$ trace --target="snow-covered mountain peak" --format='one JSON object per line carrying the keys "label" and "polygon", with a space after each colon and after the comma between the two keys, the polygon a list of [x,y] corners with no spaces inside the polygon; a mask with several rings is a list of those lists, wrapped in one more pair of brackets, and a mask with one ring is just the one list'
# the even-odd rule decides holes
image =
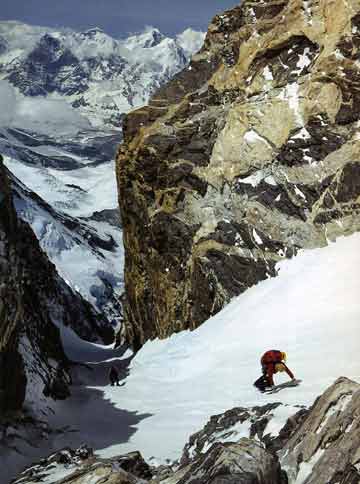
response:
{"label": "snow-covered mountain peak", "polygon": [[78,62],[76,56],[64,45],[60,36],[54,35],[49,33],[45,33],[40,39],[36,46],[30,53],[28,57],[28,62],[41,63],[46,65],[60,62],[63,65],[69,65],[74,64]]}
{"label": "snow-covered mountain peak", "polygon": [[118,41],[113,38],[97,27],[96,28],[90,29],[84,32],[77,33],[73,33],[73,35],[68,35],[63,39],[66,44],[78,58],[80,60],[97,57],[102,59],[121,54],[121,49]]}
{"label": "snow-covered mountain peak", "polygon": [[89,29],[82,33],[82,35],[87,36],[91,38],[95,38],[100,35],[100,36],[105,34],[105,33],[102,29],[98,27],[94,27],[94,28]]}
{"label": "snow-covered mountain peak", "polygon": [[160,44],[166,37],[156,28],[148,26],[143,32],[129,36],[124,42],[124,43],[129,50],[140,48],[149,48],[154,47]]}
{"label": "snow-covered mountain peak", "polygon": [[152,29],[150,33],[149,31],[149,37],[150,37],[144,44],[144,48],[148,48],[153,47],[157,45],[164,39],[164,35],[157,29]]}

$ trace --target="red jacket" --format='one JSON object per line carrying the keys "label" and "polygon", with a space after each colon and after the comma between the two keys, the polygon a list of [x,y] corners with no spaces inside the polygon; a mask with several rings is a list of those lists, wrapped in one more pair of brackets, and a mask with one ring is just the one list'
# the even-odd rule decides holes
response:
{"label": "red jacket", "polygon": [[278,363],[283,363],[286,372],[292,380],[295,377],[291,371],[285,364],[282,360],[282,356],[281,351],[277,350],[268,350],[261,358],[261,364],[263,368],[266,373],[270,385],[274,385],[273,376],[276,372],[275,365]]}

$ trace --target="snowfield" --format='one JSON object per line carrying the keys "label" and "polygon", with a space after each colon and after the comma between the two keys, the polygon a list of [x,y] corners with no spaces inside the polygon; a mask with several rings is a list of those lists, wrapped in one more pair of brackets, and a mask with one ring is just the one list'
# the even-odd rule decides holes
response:
{"label": "snowfield", "polygon": [[[86,428],[86,443],[95,447],[101,456],[107,457],[139,449],[146,459],[158,464],[179,458],[183,447],[190,435],[201,428],[211,416],[236,406],[262,405],[274,401],[280,401],[287,405],[276,410],[268,432],[276,434],[286,421],[287,417],[299,409],[294,405],[310,405],[338,376],[345,376],[360,382],[359,296],[360,292],[360,233],[337,240],[324,248],[300,252],[296,258],[278,263],[279,277],[264,281],[233,300],[228,306],[193,332],[184,331],[166,340],[148,342],[132,361],[129,375],[121,388],[106,386],[106,376],[100,362],[100,346],[96,347],[96,367],[103,380],[102,386],[90,386],[89,391],[102,390],[105,402],[115,409],[139,416],[139,422],[134,425],[128,441],[120,443],[126,430],[120,420],[115,422],[97,413],[102,409],[90,406],[92,416],[96,421],[92,429]],[[289,368],[304,382],[298,387],[285,389],[274,395],[261,394],[252,386],[253,382],[260,374],[259,358],[267,349],[279,349],[287,352]],[[90,352],[79,342],[79,360],[93,360],[94,345],[89,346]],[[76,355],[76,341],[67,333],[64,343],[73,359]],[[114,444],[104,447],[98,444],[104,431],[114,435]],[[287,380],[287,376],[275,375],[275,383]],[[109,349],[104,347],[104,360],[109,360]]]}

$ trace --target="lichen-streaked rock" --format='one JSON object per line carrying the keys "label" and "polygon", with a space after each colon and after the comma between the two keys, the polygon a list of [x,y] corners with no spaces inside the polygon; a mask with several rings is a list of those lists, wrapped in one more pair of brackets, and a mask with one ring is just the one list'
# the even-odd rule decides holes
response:
{"label": "lichen-streaked rock", "polygon": [[138,349],[148,338],[165,337],[178,330],[193,329],[222,308],[229,300],[260,280],[275,275],[275,265],[281,258],[293,256],[301,248],[321,247],[338,236],[351,233],[360,229],[360,138],[358,132],[360,120],[360,76],[359,59],[360,31],[360,2],[353,0],[312,0],[245,0],[242,5],[215,17],[209,28],[204,47],[193,59],[191,65],[155,94],[149,105],[128,115],[124,125],[124,142],[117,155],[117,172],[126,254],[125,272],[126,288],[125,310],[127,339]]}

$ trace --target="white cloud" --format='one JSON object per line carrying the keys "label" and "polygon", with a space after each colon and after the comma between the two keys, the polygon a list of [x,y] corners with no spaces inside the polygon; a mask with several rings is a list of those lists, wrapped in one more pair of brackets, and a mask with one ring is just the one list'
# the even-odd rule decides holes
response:
{"label": "white cloud", "polygon": [[63,100],[39,97],[25,97],[6,81],[0,81],[0,126],[5,127],[17,127],[45,134],[51,134],[55,132],[59,134],[64,134],[71,133],[90,128],[90,124],[88,120]]}
{"label": "white cloud", "polygon": [[199,51],[203,44],[205,39],[205,33],[203,32],[195,31],[188,27],[183,33],[179,34],[176,38],[178,42],[185,51],[187,55],[192,55]]}

